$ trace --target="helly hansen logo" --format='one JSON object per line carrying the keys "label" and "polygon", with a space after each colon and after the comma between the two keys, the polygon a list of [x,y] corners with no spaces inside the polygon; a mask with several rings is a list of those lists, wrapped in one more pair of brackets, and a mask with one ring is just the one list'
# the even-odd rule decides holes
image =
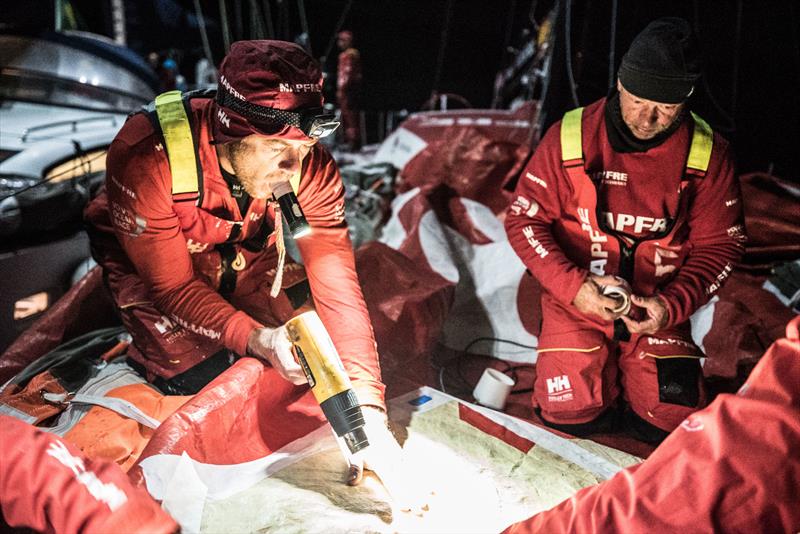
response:
{"label": "helly hansen logo", "polygon": [[562,375],[546,379],[548,394],[559,394],[567,392],[572,390],[571,384],[567,375]]}
{"label": "helly hansen logo", "polygon": [[316,83],[299,83],[295,84],[281,83],[279,85],[279,91],[282,92],[300,93],[315,92],[321,92],[321,85]]}
{"label": "helly hansen logo", "polygon": [[544,188],[548,187],[546,182],[538,177],[534,175],[531,173],[526,173],[526,178],[539,185]]}
{"label": "helly hansen logo", "polygon": [[219,121],[227,127],[230,128],[230,119],[222,109],[223,108],[218,108],[217,115]]}
{"label": "helly hansen logo", "polygon": [[534,200],[530,200],[522,196],[518,196],[512,205],[511,210],[514,215],[519,215],[523,213],[529,217],[534,217],[538,213],[539,207],[538,203]]}
{"label": "helly hansen logo", "polygon": [[735,199],[726,200],[725,202],[725,206],[728,207],[734,206],[738,201],[738,198],[733,198]]}
{"label": "helly hansen logo", "polygon": [[529,244],[534,250],[534,252],[542,258],[545,258],[549,253],[539,241],[535,238],[533,229],[530,225],[523,228],[522,232]]}
{"label": "helly hansen logo", "polygon": [[639,234],[646,230],[653,233],[666,231],[667,223],[667,219],[642,216],[635,216],[628,214],[621,213],[603,212],[603,215],[606,219],[608,226],[617,231],[622,232],[630,229],[635,234]]}

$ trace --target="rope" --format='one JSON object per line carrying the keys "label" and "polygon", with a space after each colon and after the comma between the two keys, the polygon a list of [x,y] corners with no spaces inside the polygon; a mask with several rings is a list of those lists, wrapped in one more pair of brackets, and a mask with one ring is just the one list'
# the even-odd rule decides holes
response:
{"label": "rope", "polygon": [[452,15],[452,10],[453,0],[448,0],[446,6],[445,19],[440,39],[440,44],[436,64],[432,93],[433,96],[438,92],[444,60],[447,42],[449,37],[449,32]]}
{"label": "rope", "polygon": [[618,0],[612,0],[611,14],[610,31],[609,57],[608,66],[608,88],[609,90],[614,86],[615,78],[615,61],[616,39],[616,32],[618,12]]}
{"label": "rope", "polygon": [[354,0],[348,0],[340,15],[330,39],[327,46],[325,50],[324,58],[328,58],[333,50],[336,40],[337,36],[339,32],[343,26],[345,21]]}
{"label": "rope", "polygon": [[194,0],[194,5],[198,22],[204,53],[206,58],[212,66],[214,64],[211,50],[208,38],[205,21],[200,2],[200,0]]}
{"label": "rope", "polygon": [[576,90],[572,62],[571,24],[571,0],[565,0],[566,4],[565,23],[566,58],[566,67],[570,88],[570,90],[575,108],[580,106]]}

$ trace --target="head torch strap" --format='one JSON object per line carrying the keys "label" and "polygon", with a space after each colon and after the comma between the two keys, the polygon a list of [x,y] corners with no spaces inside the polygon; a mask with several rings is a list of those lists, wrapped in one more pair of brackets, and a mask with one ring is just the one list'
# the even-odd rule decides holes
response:
{"label": "head torch strap", "polygon": [[228,92],[222,89],[217,92],[216,100],[218,104],[231,110],[241,115],[250,120],[258,122],[275,122],[301,128],[301,113],[277,109],[258,105],[236,98]]}
{"label": "head torch strap", "polygon": [[339,123],[334,120],[334,114],[321,114],[322,108],[299,112],[282,110],[254,104],[235,97],[221,87],[217,93],[216,102],[220,105],[233,111],[254,122],[270,122],[297,127],[307,135],[311,137],[321,137],[333,131]]}

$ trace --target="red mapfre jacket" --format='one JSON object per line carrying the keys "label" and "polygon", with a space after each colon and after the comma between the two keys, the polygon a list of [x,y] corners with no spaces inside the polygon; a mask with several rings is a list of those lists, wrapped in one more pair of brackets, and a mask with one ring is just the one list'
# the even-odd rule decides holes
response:
{"label": "red mapfre jacket", "polygon": [[[670,326],[683,323],[718,290],[743,252],[742,204],[728,143],[715,132],[709,166],[703,177],[684,172],[695,122],[689,115],[667,141],[645,152],[621,153],[614,151],[608,139],[604,118],[605,98],[584,108],[582,122],[584,170],[570,177],[562,161],[561,122],[554,124],[542,139],[521,177],[516,189],[516,199],[507,212],[505,224],[511,245],[527,267],[548,292],[544,299],[554,299],[558,305],[569,307],[588,273],[620,275],[623,242],[601,228],[614,230],[640,241],[632,247],[633,271],[627,278],[636,293],[648,296],[657,290],[667,305]],[[598,201],[598,186],[603,190],[602,202]]]}
{"label": "red mapfre jacket", "polygon": [[[236,309],[217,292],[222,261],[214,246],[227,240],[235,223],[242,226],[236,249],[244,255],[246,268],[238,273],[237,286],[256,287],[275,276],[275,264],[263,261],[267,252],[250,252],[238,244],[256,234],[264,217],[273,222],[275,214],[265,200],[253,199],[247,213],[242,214],[220,172],[216,151],[210,142],[213,101],[192,98],[190,121],[198,141],[203,190],[201,205],[173,201],[169,163],[161,137],[145,114],[131,116],[108,149],[106,189],[85,210],[95,257],[107,272],[120,275],[107,277],[118,307],[135,306],[138,299],[147,298],[154,306],[182,326],[244,356],[249,334],[262,325],[242,311]],[[376,344],[356,272],[353,252],[344,216],[344,188],[335,162],[325,148],[317,143],[303,162],[303,172],[297,195],[313,233],[298,242],[317,312],[331,336],[362,403],[383,406],[384,386],[381,382]],[[113,281],[124,279],[134,268],[144,285],[143,289]],[[182,361],[179,368],[171,368],[172,373],[181,372],[199,361]],[[266,249],[274,246],[272,237]]]}
{"label": "red mapfre jacket", "polygon": [[10,416],[0,415],[0,509],[2,513],[0,529],[4,531],[2,523],[18,528],[26,527],[39,532],[54,533],[131,533],[166,534],[180,531],[178,525],[143,488],[134,487],[128,477],[115,463],[104,460],[91,460],[83,456],[77,448],[55,435],[43,431]]}
{"label": "red mapfre jacket", "polygon": [[655,451],[644,463],[625,469],[606,482],[580,490],[576,495],[553,508],[507,528],[505,534],[551,533],[672,533],[676,532],[709,533],[800,532],[800,345],[800,317],[787,326],[787,338],[779,340],[770,347],[737,395],[722,394],[708,407],[689,416]]}

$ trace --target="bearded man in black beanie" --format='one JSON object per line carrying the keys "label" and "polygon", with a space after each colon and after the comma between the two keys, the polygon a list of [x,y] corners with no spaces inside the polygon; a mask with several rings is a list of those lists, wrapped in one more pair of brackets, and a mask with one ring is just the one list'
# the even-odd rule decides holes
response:
{"label": "bearded man in black beanie", "polygon": [[511,245],[545,290],[542,299],[542,321],[533,402],[544,423],[577,436],[618,427],[620,421],[640,439],[658,443],[687,416],[707,403],[700,362],[703,352],[692,340],[689,317],[719,290],[743,252],[742,202],[728,143],[686,106],[701,73],[697,43],[686,20],[664,17],[649,24],[635,39],[620,64],[616,92],[588,106],[570,111],[545,134],[521,177],[505,223]]}

